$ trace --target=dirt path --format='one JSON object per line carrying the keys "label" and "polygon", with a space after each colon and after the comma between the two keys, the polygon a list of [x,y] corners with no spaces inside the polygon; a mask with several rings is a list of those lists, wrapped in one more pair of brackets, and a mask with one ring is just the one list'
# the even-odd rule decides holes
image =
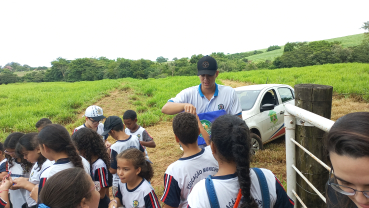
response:
{"label": "dirt path", "polygon": [[[174,139],[174,135],[172,129],[171,122],[161,122],[154,126],[146,128],[149,133],[155,140],[157,147],[147,149],[150,159],[153,163],[154,173],[154,177],[151,182],[159,198],[161,198],[164,189],[163,180],[164,172],[169,165],[181,157],[182,153]],[[285,155],[284,140],[279,139],[271,144],[266,145],[266,150],[258,153],[254,159],[254,162],[250,165],[254,166],[267,168],[273,171],[282,181],[286,181],[285,160]],[[108,96],[103,98],[95,104],[103,108],[105,117],[115,115],[121,117],[126,110],[131,109],[135,110],[134,106],[129,103],[130,97],[134,93],[130,90],[126,91],[122,90],[115,90]],[[369,111],[369,104],[362,102],[355,102],[355,99],[334,97],[332,111],[332,119],[334,120],[350,112],[361,111]],[[251,84],[241,82],[226,80],[221,80],[223,84],[233,87],[245,86]],[[116,142],[109,136],[109,141],[112,143]],[[83,112],[78,115],[80,119],[85,112]],[[74,126],[80,125],[79,123]]]}

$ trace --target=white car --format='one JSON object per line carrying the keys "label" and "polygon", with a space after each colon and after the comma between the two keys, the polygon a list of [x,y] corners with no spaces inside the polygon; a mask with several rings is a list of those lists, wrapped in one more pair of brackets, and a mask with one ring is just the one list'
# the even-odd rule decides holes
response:
{"label": "white car", "polygon": [[249,128],[251,133],[252,155],[256,151],[263,148],[263,144],[267,143],[284,135],[285,134],[284,121],[285,104],[295,104],[295,99],[294,90],[290,85],[276,84],[261,84],[259,85],[252,85],[235,88],[236,93],[239,98],[242,109],[242,116]]}

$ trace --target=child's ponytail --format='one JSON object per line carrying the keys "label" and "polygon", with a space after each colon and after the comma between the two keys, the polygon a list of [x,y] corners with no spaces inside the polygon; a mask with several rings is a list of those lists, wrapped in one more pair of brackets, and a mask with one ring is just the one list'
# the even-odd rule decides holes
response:
{"label": "child's ponytail", "polygon": [[[242,204],[241,203],[241,208],[252,207],[258,207],[255,201],[252,197],[250,191],[251,187],[250,170],[250,146],[251,142],[250,141],[249,130],[246,125],[241,124],[233,126],[232,137],[233,144],[232,146],[232,150],[235,161],[236,162],[238,179],[241,190],[242,196],[244,196],[244,200]],[[243,124],[246,123],[242,120]]]}
{"label": "child's ponytail", "polygon": [[145,158],[144,153],[139,150],[135,148],[131,148],[124,151],[119,154],[118,153],[117,159],[125,159],[130,160],[135,168],[141,168],[141,172],[137,175],[139,176],[146,179],[148,181],[150,181],[152,178],[154,173],[151,165]]}
{"label": "child's ponytail", "polygon": [[68,144],[65,148],[66,148],[66,152],[68,156],[68,157],[75,167],[85,168],[83,166],[83,165],[81,157],[79,156],[74,145],[71,143],[72,144]]}
{"label": "child's ponytail", "polygon": [[56,152],[62,152],[67,153],[68,157],[75,167],[79,167],[83,168],[82,160],[78,154],[77,153],[76,149],[73,144],[68,131],[62,126],[57,124],[51,124],[46,126],[40,131],[38,135],[39,143],[40,145],[44,145],[49,148]]}
{"label": "child's ponytail", "polygon": [[250,190],[251,185],[250,172],[250,135],[249,130],[245,122],[241,119],[235,116],[231,115],[223,115],[215,120],[212,125],[211,130],[211,140],[214,144],[219,154],[220,159],[227,162],[235,162],[237,167],[237,174],[239,183],[241,190],[242,195],[244,199],[241,203],[241,208],[249,207],[252,208],[257,208],[258,206],[255,201],[251,195]]}

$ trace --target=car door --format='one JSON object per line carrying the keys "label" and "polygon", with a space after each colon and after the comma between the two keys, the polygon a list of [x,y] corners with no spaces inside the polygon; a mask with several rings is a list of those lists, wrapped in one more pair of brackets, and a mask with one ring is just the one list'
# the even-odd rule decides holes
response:
{"label": "car door", "polygon": [[261,106],[265,104],[274,104],[274,109],[271,110],[267,110],[262,112],[257,116],[259,121],[260,121],[261,133],[263,144],[271,139],[275,138],[275,135],[278,135],[282,128],[283,122],[284,113],[284,109],[282,105],[281,105],[276,93],[275,89],[271,88],[266,91],[265,91],[261,100],[259,105]]}

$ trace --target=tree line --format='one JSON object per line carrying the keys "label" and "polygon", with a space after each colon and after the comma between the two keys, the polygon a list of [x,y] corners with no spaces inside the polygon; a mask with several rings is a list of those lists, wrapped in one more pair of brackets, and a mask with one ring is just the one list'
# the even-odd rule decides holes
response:
{"label": "tree line", "polygon": [[[95,58],[81,58],[73,60],[68,60],[60,57],[51,62],[51,68],[43,67],[31,67],[27,65],[22,66],[16,62],[12,62],[0,68],[0,84],[4,84],[18,82],[45,82],[64,81],[69,82],[124,78],[129,77],[138,79],[157,78],[164,78],[168,76],[189,76],[197,74],[197,61],[204,56],[201,54],[195,54],[188,58],[173,58],[170,62],[168,59],[161,56],[156,59],[156,62],[144,59],[136,60],[121,58],[114,60],[109,59],[105,57]],[[221,52],[209,54],[218,61],[218,69],[220,72],[241,71],[297,67],[334,63],[343,63],[352,62],[369,63],[369,35],[367,32],[364,41],[358,46],[343,48],[340,42],[317,41],[311,42],[290,42],[285,45],[283,53],[280,57],[276,57],[273,61],[269,60],[258,62],[249,61],[247,57],[257,54],[263,53],[263,51],[255,51],[231,54],[225,54]],[[18,77],[13,71],[29,71],[34,71],[26,74],[22,77]],[[268,48],[267,51],[277,50],[281,47],[274,45]],[[369,30],[369,21],[364,24],[363,29]]]}

